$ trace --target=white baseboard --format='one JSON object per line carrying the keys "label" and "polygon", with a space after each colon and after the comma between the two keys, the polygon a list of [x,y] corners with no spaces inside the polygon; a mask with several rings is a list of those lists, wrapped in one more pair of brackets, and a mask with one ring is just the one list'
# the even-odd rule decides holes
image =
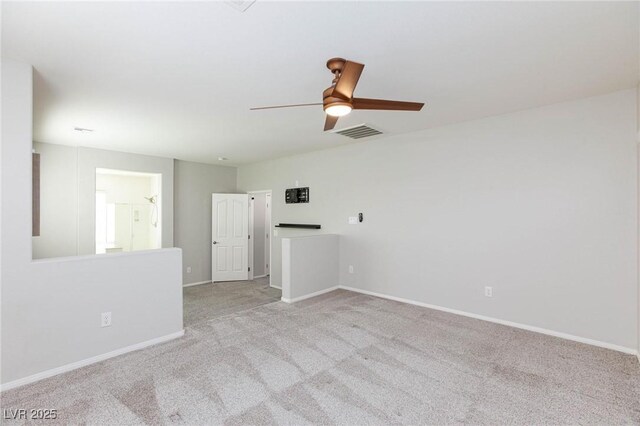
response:
{"label": "white baseboard", "polygon": [[291,299],[289,299],[282,297],[281,300],[286,303],[293,303],[317,296],[336,290],[340,287],[339,286],[335,286],[330,288],[322,290],[309,294]]}
{"label": "white baseboard", "polygon": [[213,281],[207,281],[195,282],[193,283],[183,284],[183,288],[188,287],[211,283]]}
{"label": "white baseboard", "polygon": [[0,391],[4,391],[32,383],[57,375],[64,373],[92,364],[99,362],[121,355],[178,338],[184,336],[184,330],[142,342],[89,358],[38,373],[0,385]]}
{"label": "white baseboard", "polygon": [[276,288],[277,289],[282,290],[282,287],[280,286],[270,284],[270,287]]}
{"label": "white baseboard", "polygon": [[253,280],[254,279],[262,278],[267,276],[267,274],[262,274],[264,275],[253,276]]}
{"label": "white baseboard", "polygon": [[346,290],[386,299],[428,308],[490,322],[539,333],[574,341],[617,351],[638,356],[640,361],[640,355],[636,349],[626,347],[560,332],[524,324],[504,320],[439,306],[411,300],[383,294],[360,289],[341,285],[339,288]]}

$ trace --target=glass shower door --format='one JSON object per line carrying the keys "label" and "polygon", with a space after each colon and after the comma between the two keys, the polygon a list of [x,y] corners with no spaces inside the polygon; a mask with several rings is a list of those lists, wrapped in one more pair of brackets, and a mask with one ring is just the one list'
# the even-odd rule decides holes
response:
{"label": "glass shower door", "polygon": [[151,231],[151,204],[131,204],[132,218],[132,233],[131,244],[132,250],[146,250],[153,247],[150,243]]}

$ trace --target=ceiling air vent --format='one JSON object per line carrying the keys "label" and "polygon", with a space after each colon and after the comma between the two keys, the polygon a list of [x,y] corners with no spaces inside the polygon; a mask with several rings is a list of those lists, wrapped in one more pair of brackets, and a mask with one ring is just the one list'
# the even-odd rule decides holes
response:
{"label": "ceiling air vent", "polygon": [[384,133],[375,129],[364,124],[359,125],[334,131],[333,133],[339,134],[353,139],[358,139],[370,137],[380,135]]}

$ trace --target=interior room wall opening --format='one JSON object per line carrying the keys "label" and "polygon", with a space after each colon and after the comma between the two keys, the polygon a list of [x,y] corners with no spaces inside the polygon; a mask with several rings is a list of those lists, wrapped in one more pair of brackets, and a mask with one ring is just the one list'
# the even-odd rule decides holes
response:
{"label": "interior room wall opening", "polygon": [[161,175],[157,174],[98,168],[96,172],[96,254],[155,249],[161,248],[162,233],[160,196],[161,192]]}

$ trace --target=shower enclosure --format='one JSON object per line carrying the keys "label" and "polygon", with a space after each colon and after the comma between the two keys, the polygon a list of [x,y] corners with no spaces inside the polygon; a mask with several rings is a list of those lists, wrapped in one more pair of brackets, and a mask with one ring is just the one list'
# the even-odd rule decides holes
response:
{"label": "shower enclosure", "polygon": [[141,173],[98,169],[96,176],[96,253],[104,253],[123,252],[161,248],[159,189],[160,178],[156,175],[149,175]]}

